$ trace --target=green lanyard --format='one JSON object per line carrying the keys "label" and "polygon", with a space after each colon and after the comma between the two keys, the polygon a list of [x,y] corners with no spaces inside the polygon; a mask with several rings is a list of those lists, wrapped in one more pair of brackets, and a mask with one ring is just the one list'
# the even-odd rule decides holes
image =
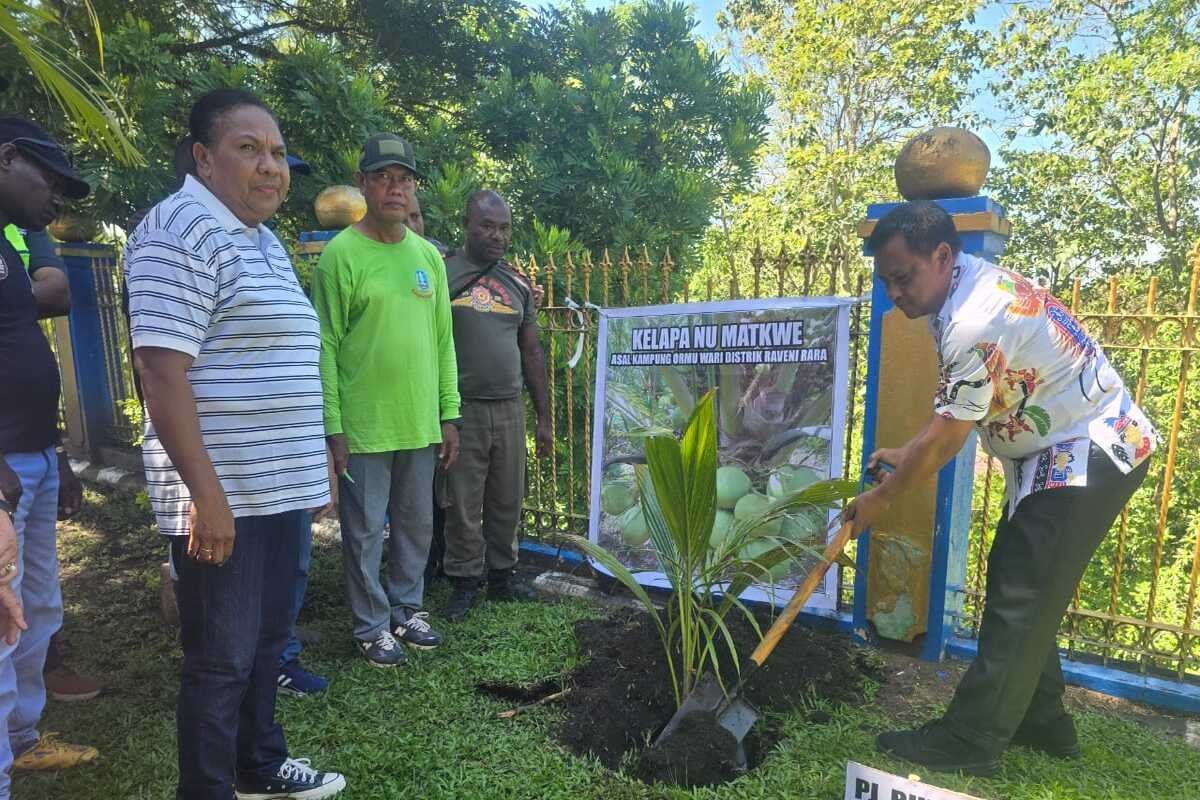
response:
{"label": "green lanyard", "polygon": [[10,224],[5,227],[4,232],[5,237],[9,243],[17,252],[20,256],[26,269],[28,269],[30,256],[27,244],[21,231],[14,224]]}

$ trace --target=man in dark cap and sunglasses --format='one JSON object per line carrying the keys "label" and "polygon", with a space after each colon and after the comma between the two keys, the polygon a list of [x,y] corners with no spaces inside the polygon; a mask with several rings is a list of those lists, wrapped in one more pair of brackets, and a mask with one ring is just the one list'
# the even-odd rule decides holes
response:
{"label": "man in dark cap and sunglasses", "polygon": [[[46,700],[43,669],[51,636],[60,628],[63,612],[56,553],[55,524],[59,509],[58,402],[60,387],[55,359],[39,326],[37,303],[25,265],[7,240],[0,240],[0,385],[22,389],[0,393],[0,514],[11,518],[20,550],[10,559],[0,559],[0,580],[19,599],[25,625],[23,632],[4,624],[10,635],[0,643],[0,718],[6,728],[0,732],[0,800],[10,797],[10,771],[68,768],[97,758],[95,748],[67,744],[51,735],[40,736],[37,728]],[[82,199],[90,187],[75,173],[65,152],[40,126],[19,117],[0,116],[0,228],[12,224],[28,230],[41,230],[60,214],[66,199]]]}
{"label": "man in dark cap and sunglasses", "polygon": [[[424,573],[429,554],[433,520],[432,486],[437,462],[449,467],[457,455],[460,400],[445,264],[435,247],[407,229],[418,173],[412,144],[392,133],[382,133],[368,139],[361,152],[356,181],[366,200],[366,216],[331,239],[322,254],[312,278],[312,300],[320,321],[322,344],[320,369],[324,392],[325,431],[340,482],[339,503],[347,597],[354,623],[354,636],[364,657],[376,668],[398,667],[408,660],[399,644],[427,651],[442,643],[423,609]],[[385,523],[391,519],[385,580],[380,580]]]}

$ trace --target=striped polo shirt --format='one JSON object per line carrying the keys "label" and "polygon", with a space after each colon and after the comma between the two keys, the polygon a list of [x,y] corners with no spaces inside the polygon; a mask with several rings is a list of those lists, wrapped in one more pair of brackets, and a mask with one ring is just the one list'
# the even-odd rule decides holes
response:
{"label": "striped polo shirt", "polygon": [[[195,359],[187,373],[193,390],[204,443],[235,517],[261,516],[320,506],[329,501],[319,366],[321,343],[317,317],[297,281],[286,252],[272,232],[262,225],[248,229],[197,179],[188,176],[181,190],[156,205],[129,238],[125,253],[125,276],[129,294],[131,331],[134,347],[159,347],[186,353]],[[162,534],[187,535],[190,495],[147,418],[143,455],[148,491]]]}

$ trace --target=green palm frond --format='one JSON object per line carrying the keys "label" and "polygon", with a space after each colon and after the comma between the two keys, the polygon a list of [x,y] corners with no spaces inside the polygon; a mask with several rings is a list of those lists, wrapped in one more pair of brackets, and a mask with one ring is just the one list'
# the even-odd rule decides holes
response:
{"label": "green palm frond", "polygon": [[[55,25],[59,22],[46,11],[19,0],[0,0],[0,35],[9,40],[29,66],[31,73],[47,93],[82,130],[93,136],[123,164],[137,165],[145,162],[122,128],[122,122],[127,116],[104,76],[91,68],[77,55],[54,43],[43,40],[30,31],[30,20]],[[86,7],[102,53],[102,36],[94,9],[89,2]]]}

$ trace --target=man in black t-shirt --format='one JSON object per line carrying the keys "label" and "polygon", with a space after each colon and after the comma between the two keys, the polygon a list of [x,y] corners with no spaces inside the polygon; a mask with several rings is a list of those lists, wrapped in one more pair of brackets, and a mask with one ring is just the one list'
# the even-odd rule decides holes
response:
{"label": "man in black t-shirt", "polygon": [[[38,316],[42,319],[67,316],[70,309],[70,294],[65,265],[55,250],[53,241],[45,231],[27,231],[10,224],[4,229],[5,239],[17,251],[30,277]],[[76,672],[65,663],[61,630],[53,636],[49,645],[44,671],[47,696],[62,702],[86,701],[98,696],[102,689],[100,682],[93,678]],[[79,508],[82,500],[82,486],[72,471],[63,449],[59,446],[59,520],[70,519]]]}
{"label": "man in black t-shirt", "polygon": [[[10,771],[55,769],[72,766],[97,758],[95,748],[71,745],[53,737],[41,737],[37,729],[46,698],[42,674],[50,638],[61,627],[62,609],[55,545],[62,457],[57,453],[59,378],[53,355],[38,323],[38,304],[24,263],[6,238],[0,242],[0,390],[0,514],[10,515],[21,550],[16,560],[0,565],[2,576],[13,576],[10,585],[21,601],[27,629],[11,642],[0,642],[0,799],[9,797]],[[0,229],[10,224],[39,231],[61,213],[65,198],[83,198],[89,186],[74,173],[66,154],[44,129],[22,118],[0,116]]]}

